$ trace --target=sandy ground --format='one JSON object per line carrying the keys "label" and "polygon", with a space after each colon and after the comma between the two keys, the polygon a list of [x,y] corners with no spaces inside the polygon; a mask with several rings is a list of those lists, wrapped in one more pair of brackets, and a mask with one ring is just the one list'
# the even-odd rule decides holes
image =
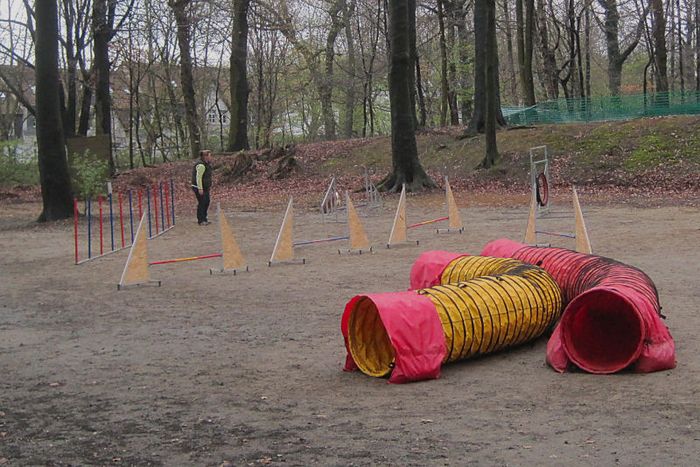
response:
{"label": "sandy ground", "polygon": [[[340,371],[346,354],[338,325],[345,302],[357,293],[401,290],[407,288],[409,267],[420,252],[432,248],[478,253],[487,241],[501,237],[522,238],[527,208],[464,207],[465,234],[436,236],[430,226],[409,231],[420,247],[385,249],[396,199],[388,201],[380,216],[364,218],[369,236],[379,248],[374,255],[339,256],[333,243],[298,249],[308,264],[266,267],[283,213],[239,212],[234,205],[224,207],[253,271],[239,276],[209,276],[217,260],[153,267],[152,276],[163,281],[162,287],[116,291],[127,252],[121,252],[81,266],[72,265],[72,223],[42,226],[29,223],[39,210],[32,204],[0,205],[0,465],[275,465],[697,465],[700,454],[700,329],[698,269],[700,262],[700,211],[696,208],[670,207],[646,210],[615,205],[585,208],[594,252],[643,268],[657,284],[668,325],[676,341],[678,365],[675,370],[650,374],[589,375],[582,373],[557,374],[545,365],[545,339],[481,359],[447,365],[440,380],[393,386],[384,380]],[[198,227],[187,212],[175,229],[149,243],[151,260],[218,251],[218,226]],[[317,214],[297,213],[296,239],[343,234],[344,224],[323,224]],[[427,219],[439,199],[409,198],[409,222]],[[571,219],[550,219],[540,224],[547,229],[571,231]],[[554,244],[571,247],[567,239]]]}

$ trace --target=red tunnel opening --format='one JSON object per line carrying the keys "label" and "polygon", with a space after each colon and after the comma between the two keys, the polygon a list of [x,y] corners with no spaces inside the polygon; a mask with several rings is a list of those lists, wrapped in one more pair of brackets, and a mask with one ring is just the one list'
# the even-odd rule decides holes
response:
{"label": "red tunnel opening", "polygon": [[639,357],[643,344],[645,325],[638,311],[628,300],[614,291],[594,288],[576,297],[568,306],[563,314],[561,326],[562,332],[562,343],[569,358],[580,368],[591,373],[604,374],[617,372],[627,367]]}

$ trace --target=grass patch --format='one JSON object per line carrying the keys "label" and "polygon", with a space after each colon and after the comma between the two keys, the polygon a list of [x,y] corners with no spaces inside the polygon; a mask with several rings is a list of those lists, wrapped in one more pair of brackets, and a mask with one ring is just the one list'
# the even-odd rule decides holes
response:
{"label": "grass patch", "polygon": [[30,157],[26,155],[22,156],[18,154],[18,141],[4,141],[0,143],[0,186],[6,188],[21,185],[37,185],[39,182],[39,174],[37,162],[35,157]]}
{"label": "grass patch", "polygon": [[650,134],[642,136],[638,141],[637,145],[625,160],[623,165],[625,169],[632,171],[648,169],[659,165],[663,163],[670,164],[677,163],[680,159],[680,150],[677,140],[668,134],[662,134]]}

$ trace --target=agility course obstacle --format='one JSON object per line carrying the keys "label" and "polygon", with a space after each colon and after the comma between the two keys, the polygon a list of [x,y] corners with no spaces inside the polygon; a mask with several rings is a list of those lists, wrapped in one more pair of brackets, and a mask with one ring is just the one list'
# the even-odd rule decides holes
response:
{"label": "agility course obstacle", "polygon": [[[87,220],[85,233],[81,236],[79,219],[80,213],[78,200],[74,198],[74,264],[79,265],[131,247],[135,239],[134,220],[138,222],[146,214],[147,238],[154,238],[167,232],[175,226],[175,208],[174,183],[172,179],[168,182],[161,181],[151,187],[136,191],[137,197],[135,198],[132,190],[115,193],[111,190],[111,184],[109,184],[107,197],[97,196],[97,219],[93,220],[93,199],[87,198],[84,202],[84,212]],[[93,251],[93,235],[96,236],[98,252]],[[142,204],[145,197],[147,206],[145,212]],[[105,216],[105,203],[108,216]],[[105,232],[108,223],[109,232]],[[155,208],[151,209],[152,201]],[[125,201],[129,207],[124,207]],[[105,239],[108,233],[109,240]],[[156,209],[159,204],[161,209]]]}
{"label": "agility course obstacle", "polygon": [[448,211],[448,215],[446,220],[448,220],[448,228],[438,228],[437,233],[463,232],[464,228],[458,208],[447,176],[444,177],[445,183],[446,203]]}
{"label": "agility course obstacle", "polygon": [[462,256],[456,255],[461,262],[460,268],[470,280],[404,292],[357,295],[347,303],[341,321],[341,328],[347,352],[345,370],[350,371],[357,369],[370,376],[381,377],[391,374],[388,382],[397,383],[437,378],[442,364],[493,352],[535,339],[556,321],[561,311],[562,299],[560,289],[549,274],[541,268],[513,260]]}
{"label": "agility course obstacle", "polygon": [[[447,177],[445,177],[445,190],[446,196],[447,216],[437,218],[423,221],[409,225],[406,224],[406,191],[405,184],[403,185],[389,239],[387,243],[387,248],[391,248],[400,245],[414,244],[414,242],[408,240],[407,230],[440,222],[448,221],[448,228],[437,228],[435,233],[444,233],[457,232],[462,233],[464,229],[458,209]],[[414,241],[417,246],[419,241]]]}
{"label": "agility course obstacle", "polygon": [[147,248],[147,238],[144,224],[146,216],[144,214],[139,222],[135,238],[129,252],[126,264],[119,282],[117,286],[118,291],[128,287],[148,285],[160,286],[161,282],[157,280],[151,280],[150,275]]}
{"label": "agility course obstacle", "polygon": [[[387,243],[387,248],[391,248],[400,245],[405,245],[414,242],[409,242],[407,236],[406,213],[406,189],[404,183],[400,196],[390,234],[389,240]],[[415,241],[415,245],[419,245],[419,241]]]}
{"label": "agility course obstacle", "polygon": [[293,235],[294,215],[293,210],[293,198],[290,197],[285,213],[275,244],[272,254],[268,262],[268,266],[279,264],[305,264],[305,258],[295,259]]}
{"label": "agility course obstacle", "polygon": [[356,253],[361,254],[365,251],[373,252],[361,220],[347,191],[345,197],[348,231],[347,235],[327,237],[315,239],[294,241],[294,228],[293,201],[291,197],[285,214],[268,266],[276,264],[297,263],[305,264],[305,258],[295,259],[295,251],[296,247],[347,240],[349,244],[347,249],[338,249],[338,253]]}
{"label": "agility course obstacle", "polygon": [[231,273],[235,275],[239,272],[249,270],[228,222],[219,204],[217,208],[220,228],[221,247],[222,251],[217,253],[152,261],[148,260],[147,238],[145,230],[145,213],[141,219],[134,242],[132,246],[119,283],[117,287],[120,290],[131,287],[151,284],[161,286],[161,281],[150,280],[149,266],[169,264],[202,260],[222,257],[222,267],[217,269],[210,269],[210,274],[221,273]]}
{"label": "agility course obstacle", "polygon": [[[336,177],[332,177],[320,204],[320,211],[323,222],[330,220],[337,222],[341,221],[337,215],[348,207],[343,205]],[[374,210],[381,207],[383,203],[381,196],[375,185],[371,180],[369,170],[363,166],[364,174],[364,182],[365,200],[357,204],[357,207],[364,208],[366,214],[370,214]]]}
{"label": "agility course obstacle", "polygon": [[550,273],[561,287],[566,308],[547,345],[547,361],[556,370],[562,372],[571,364],[591,373],[604,374],[617,372],[629,367],[638,372],[650,372],[675,368],[675,345],[668,328],[663,324],[657,289],[651,279],[641,270],[608,258],[557,248],[533,247],[506,239],[489,242],[482,251],[483,255],[510,257],[532,264],[537,264]]}
{"label": "agility course obstacle", "polygon": [[574,218],[575,222],[574,233],[566,233],[546,231],[537,229],[537,201],[533,193],[531,200],[527,226],[524,238],[525,243],[533,245],[538,245],[538,235],[544,235],[558,237],[570,238],[575,240],[575,250],[582,253],[591,254],[592,250],[587,230],[583,216],[576,188],[572,186],[573,198]]}
{"label": "agility course obstacle", "polygon": [[219,202],[217,205],[217,211],[219,222],[222,251],[221,255],[223,259],[223,264],[222,268],[216,269],[210,269],[210,274],[218,274],[231,273],[234,275],[241,271],[249,272],[249,268],[226,217],[221,210],[221,206]]}
{"label": "agility course obstacle", "polygon": [[535,198],[538,213],[547,213],[549,209],[549,176],[548,149],[546,145],[529,148],[530,160],[530,167],[531,187],[532,193]]}
{"label": "agility course obstacle", "polygon": [[361,221],[348,192],[346,192],[346,202],[347,216],[349,248],[346,250],[338,249],[339,254],[344,253],[356,253],[361,254],[365,251],[373,252],[373,250]]}

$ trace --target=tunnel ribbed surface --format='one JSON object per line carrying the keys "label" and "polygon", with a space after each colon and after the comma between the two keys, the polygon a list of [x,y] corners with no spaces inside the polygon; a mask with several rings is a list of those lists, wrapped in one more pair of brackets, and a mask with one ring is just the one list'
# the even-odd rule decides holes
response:
{"label": "tunnel ribbed surface", "polygon": [[448,282],[457,278],[470,279],[456,284],[447,284],[419,290],[418,293],[429,297],[434,303],[444,330],[447,350],[445,363],[496,351],[523,343],[538,337],[557,320],[561,312],[562,300],[560,289],[551,277],[544,270],[514,260],[471,256],[457,259],[443,272],[443,282]]}
{"label": "tunnel ribbed surface", "polygon": [[[346,305],[342,327],[350,360],[345,369],[357,368],[371,376],[383,376],[392,371],[391,382],[401,382],[438,377],[440,364],[450,362],[496,351],[535,339],[558,319],[562,308],[562,296],[559,287],[550,275],[541,268],[511,259],[475,257],[461,257],[450,263],[443,277],[447,280],[453,277],[470,278],[460,282],[412,291],[356,296]],[[444,337],[434,338],[441,327]]]}
{"label": "tunnel ribbed surface", "polygon": [[554,332],[548,345],[548,362],[557,370],[564,371],[569,361],[588,372],[604,374],[617,372],[634,364],[637,371],[647,372],[673,368],[675,364],[675,345],[668,330],[661,320],[658,292],[652,280],[641,270],[612,259],[559,248],[532,247],[505,239],[500,239],[487,244],[482,254],[509,257],[540,266],[552,275],[561,288],[566,307],[560,324]]}

